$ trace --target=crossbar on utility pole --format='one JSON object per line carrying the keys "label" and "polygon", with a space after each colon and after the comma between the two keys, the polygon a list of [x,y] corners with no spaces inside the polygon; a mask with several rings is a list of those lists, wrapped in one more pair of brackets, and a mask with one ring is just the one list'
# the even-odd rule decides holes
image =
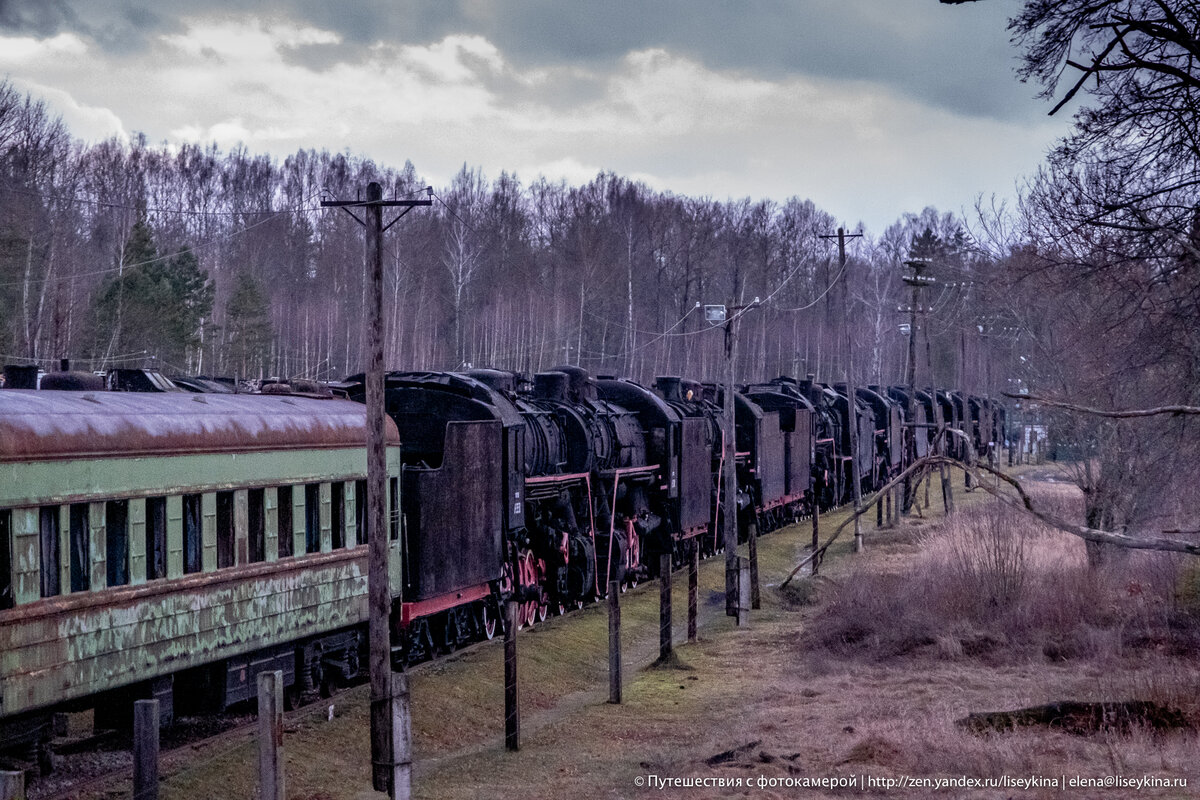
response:
{"label": "crossbar on utility pole", "polygon": [[[342,208],[365,228],[365,266],[367,274],[367,310],[364,335],[368,357],[365,381],[367,415],[368,599],[370,656],[372,785],[376,791],[386,792],[394,800],[411,797],[411,788],[406,779],[409,771],[397,763],[396,752],[412,752],[409,743],[394,741],[395,734],[406,735],[406,725],[399,731],[393,731],[390,616],[392,599],[389,583],[389,538],[386,514],[386,464],[383,349],[383,232],[415,207],[432,205],[432,198],[383,200],[381,184],[373,181],[367,185],[365,201],[322,201],[321,206]],[[398,206],[404,210],[384,228],[383,209]],[[352,208],[362,209],[365,219],[353,214]]]}

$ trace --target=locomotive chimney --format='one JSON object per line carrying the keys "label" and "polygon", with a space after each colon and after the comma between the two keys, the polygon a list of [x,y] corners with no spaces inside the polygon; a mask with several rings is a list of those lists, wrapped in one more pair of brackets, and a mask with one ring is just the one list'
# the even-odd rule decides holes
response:
{"label": "locomotive chimney", "polygon": [[534,377],[534,398],[560,402],[565,402],[567,398],[568,376],[562,372],[552,371],[553,372],[537,373]]}
{"label": "locomotive chimney", "polygon": [[682,378],[675,376],[661,376],[656,378],[655,387],[663,399],[669,402],[678,402],[682,401]]}
{"label": "locomotive chimney", "polygon": [[26,389],[30,390],[37,389],[38,366],[34,365],[10,365],[4,365],[4,384],[7,389]]}
{"label": "locomotive chimney", "polygon": [[597,399],[598,392],[594,382],[586,370],[578,366],[565,366],[554,367],[554,371],[560,372],[566,375],[568,379],[568,397],[573,402],[580,402]]}

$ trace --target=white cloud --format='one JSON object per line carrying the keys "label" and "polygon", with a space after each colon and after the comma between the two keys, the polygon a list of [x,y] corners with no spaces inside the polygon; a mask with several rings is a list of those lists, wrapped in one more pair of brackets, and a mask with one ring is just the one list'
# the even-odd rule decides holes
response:
{"label": "white cloud", "polygon": [[83,55],[87,50],[86,44],[78,36],[68,33],[63,33],[50,38],[40,40],[29,37],[12,37],[0,36],[0,64],[9,69],[22,68],[46,63],[51,59]]}
{"label": "white cloud", "polygon": [[129,136],[117,114],[108,108],[87,105],[80,102],[68,92],[58,88],[18,79],[14,81],[14,85],[46,103],[47,109],[51,114],[60,116],[73,138],[89,143],[94,143],[115,137],[128,142]]}
{"label": "white cloud", "polygon": [[340,44],[338,34],[309,26],[279,24],[254,17],[184,20],[186,33],[161,37],[144,56],[119,59],[89,53],[81,40],[62,36],[5,52],[0,38],[0,66],[38,77],[38,92],[66,116],[74,132],[142,130],[153,140],[217,142],[225,149],[242,142],[252,151],[283,156],[301,147],[344,149],[396,167],[411,159],[418,171],[437,182],[447,182],[465,161],[493,176],[506,169],[529,181],[538,173],[580,184],[603,169],[642,179],[659,189],[705,196],[805,197],[850,222],[865,219],[876,232],[903,213],[931,203],[950,211],[971,202],[975,192],[1010,193],[1016,175],[1033,169],[1063,121],[1032,128],[958,116],[888,92],[881,84],[793,76],[773,81],[711,67],[660,47],[628,53],[611,71],[577,64],[562,70],[517,67],[490,41],[478,35],[452,35],[420,46],[376,43],[363,63],[337,63],[324,70],[312,69],[290,57],[297,46]]}

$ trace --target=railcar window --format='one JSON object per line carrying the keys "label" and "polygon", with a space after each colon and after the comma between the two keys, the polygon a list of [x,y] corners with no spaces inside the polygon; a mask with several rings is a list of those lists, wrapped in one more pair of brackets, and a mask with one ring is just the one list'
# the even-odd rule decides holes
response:
{"label": "railcar window", "polygon": [[396,478],[391,478],[389,482],[390,498],[390,538],[394,541],[399,539],[400,525],[400,518],[401,512],[399,502],[399,480]]}
{"label": "railcar window", "polygon": [[278,533],[278,554],[280,558],[293,556],[293,486],[282,486],[277,489],[278,521],[277,529]]}
{"label": "railcar window", "polygon": [[366,481],[362,480],[355,481],[355,504],[356,526],[356,536],[358,544],[366,544],[368,540],[366,492]]}
{"label": "railcar window", "polygon": [[197,494],[183,495],[183,523],[184,573],[194,573],[202,570],[202,520],[201,495]]}
{"label": "railcar window", "polygon": [[59,508],[55,505],[39,508],[39,532],[41,556],[41,573],[40,580],[42,597],[52,597],[61,593],[60,560],[60,546],[59,542],[60,526]]}
{"label": "railcar window", "polygon": [[0,610],[12,608],[14,604],[12,585],[11,534],[11,510],[0,510]]}
{"label": "railcar window", "polygon": [[260,488],[247,490],[247,509],[249,558],[251,562],[263,562],[266,557],[265,528],[264,490]]}
{"label": "railcar window", "polygon": [[128,556],[128,501],[124,500],[107,501],[105,511],[107,586],[123,586],[129,583]]}
{"label": "railcar window", "polygon": [[331,523],[332,549],[339,549],[345,547],[345,501],[344,482],[336,481],[331,484]]}
{"label": "railcar window", "polygon": [[72,592],[87,591],[90,587],[90,538],[88,504],[71,504],[70,509],[70,588]]}
{"label": "railcar window", "polygon": [[166,575],[167,526],[166,497],[151,497],[146,500],[146,527],[145,531],[146,575],[147,580],[163,579]]}
{"label": "railcar window", "polygon": [[305,537],[307,553],[315,553],[320,551],[320,484],[306,484],[305,489]]}
{"label": "railcar window", "polygon": [[217,563],[218,568],[234,566],[235,536],[234,513],[234,493],[230,491],[216,492]]}

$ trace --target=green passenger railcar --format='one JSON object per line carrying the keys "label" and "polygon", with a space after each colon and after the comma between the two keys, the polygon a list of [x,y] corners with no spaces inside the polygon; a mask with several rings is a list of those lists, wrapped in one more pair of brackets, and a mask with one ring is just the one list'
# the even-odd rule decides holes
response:
{"label": "green passenger railcar", "polygon": [[[152,394],[9,390],[0,392],[0,747],[42,738],[51,710],[94,705],[99,725],[126,712],[133,697],[160,697],[165,718],[176,705],[225,706],[252,696],[256,673],[281,668],[293,692],[318,686],[335,672],[349,678],[358,670],[366,620],[365,408],[351,401],[281,396]],[[399,486],[400,450],[395,427],[389,419],[387,449],[392,586],[400,586]]]}

